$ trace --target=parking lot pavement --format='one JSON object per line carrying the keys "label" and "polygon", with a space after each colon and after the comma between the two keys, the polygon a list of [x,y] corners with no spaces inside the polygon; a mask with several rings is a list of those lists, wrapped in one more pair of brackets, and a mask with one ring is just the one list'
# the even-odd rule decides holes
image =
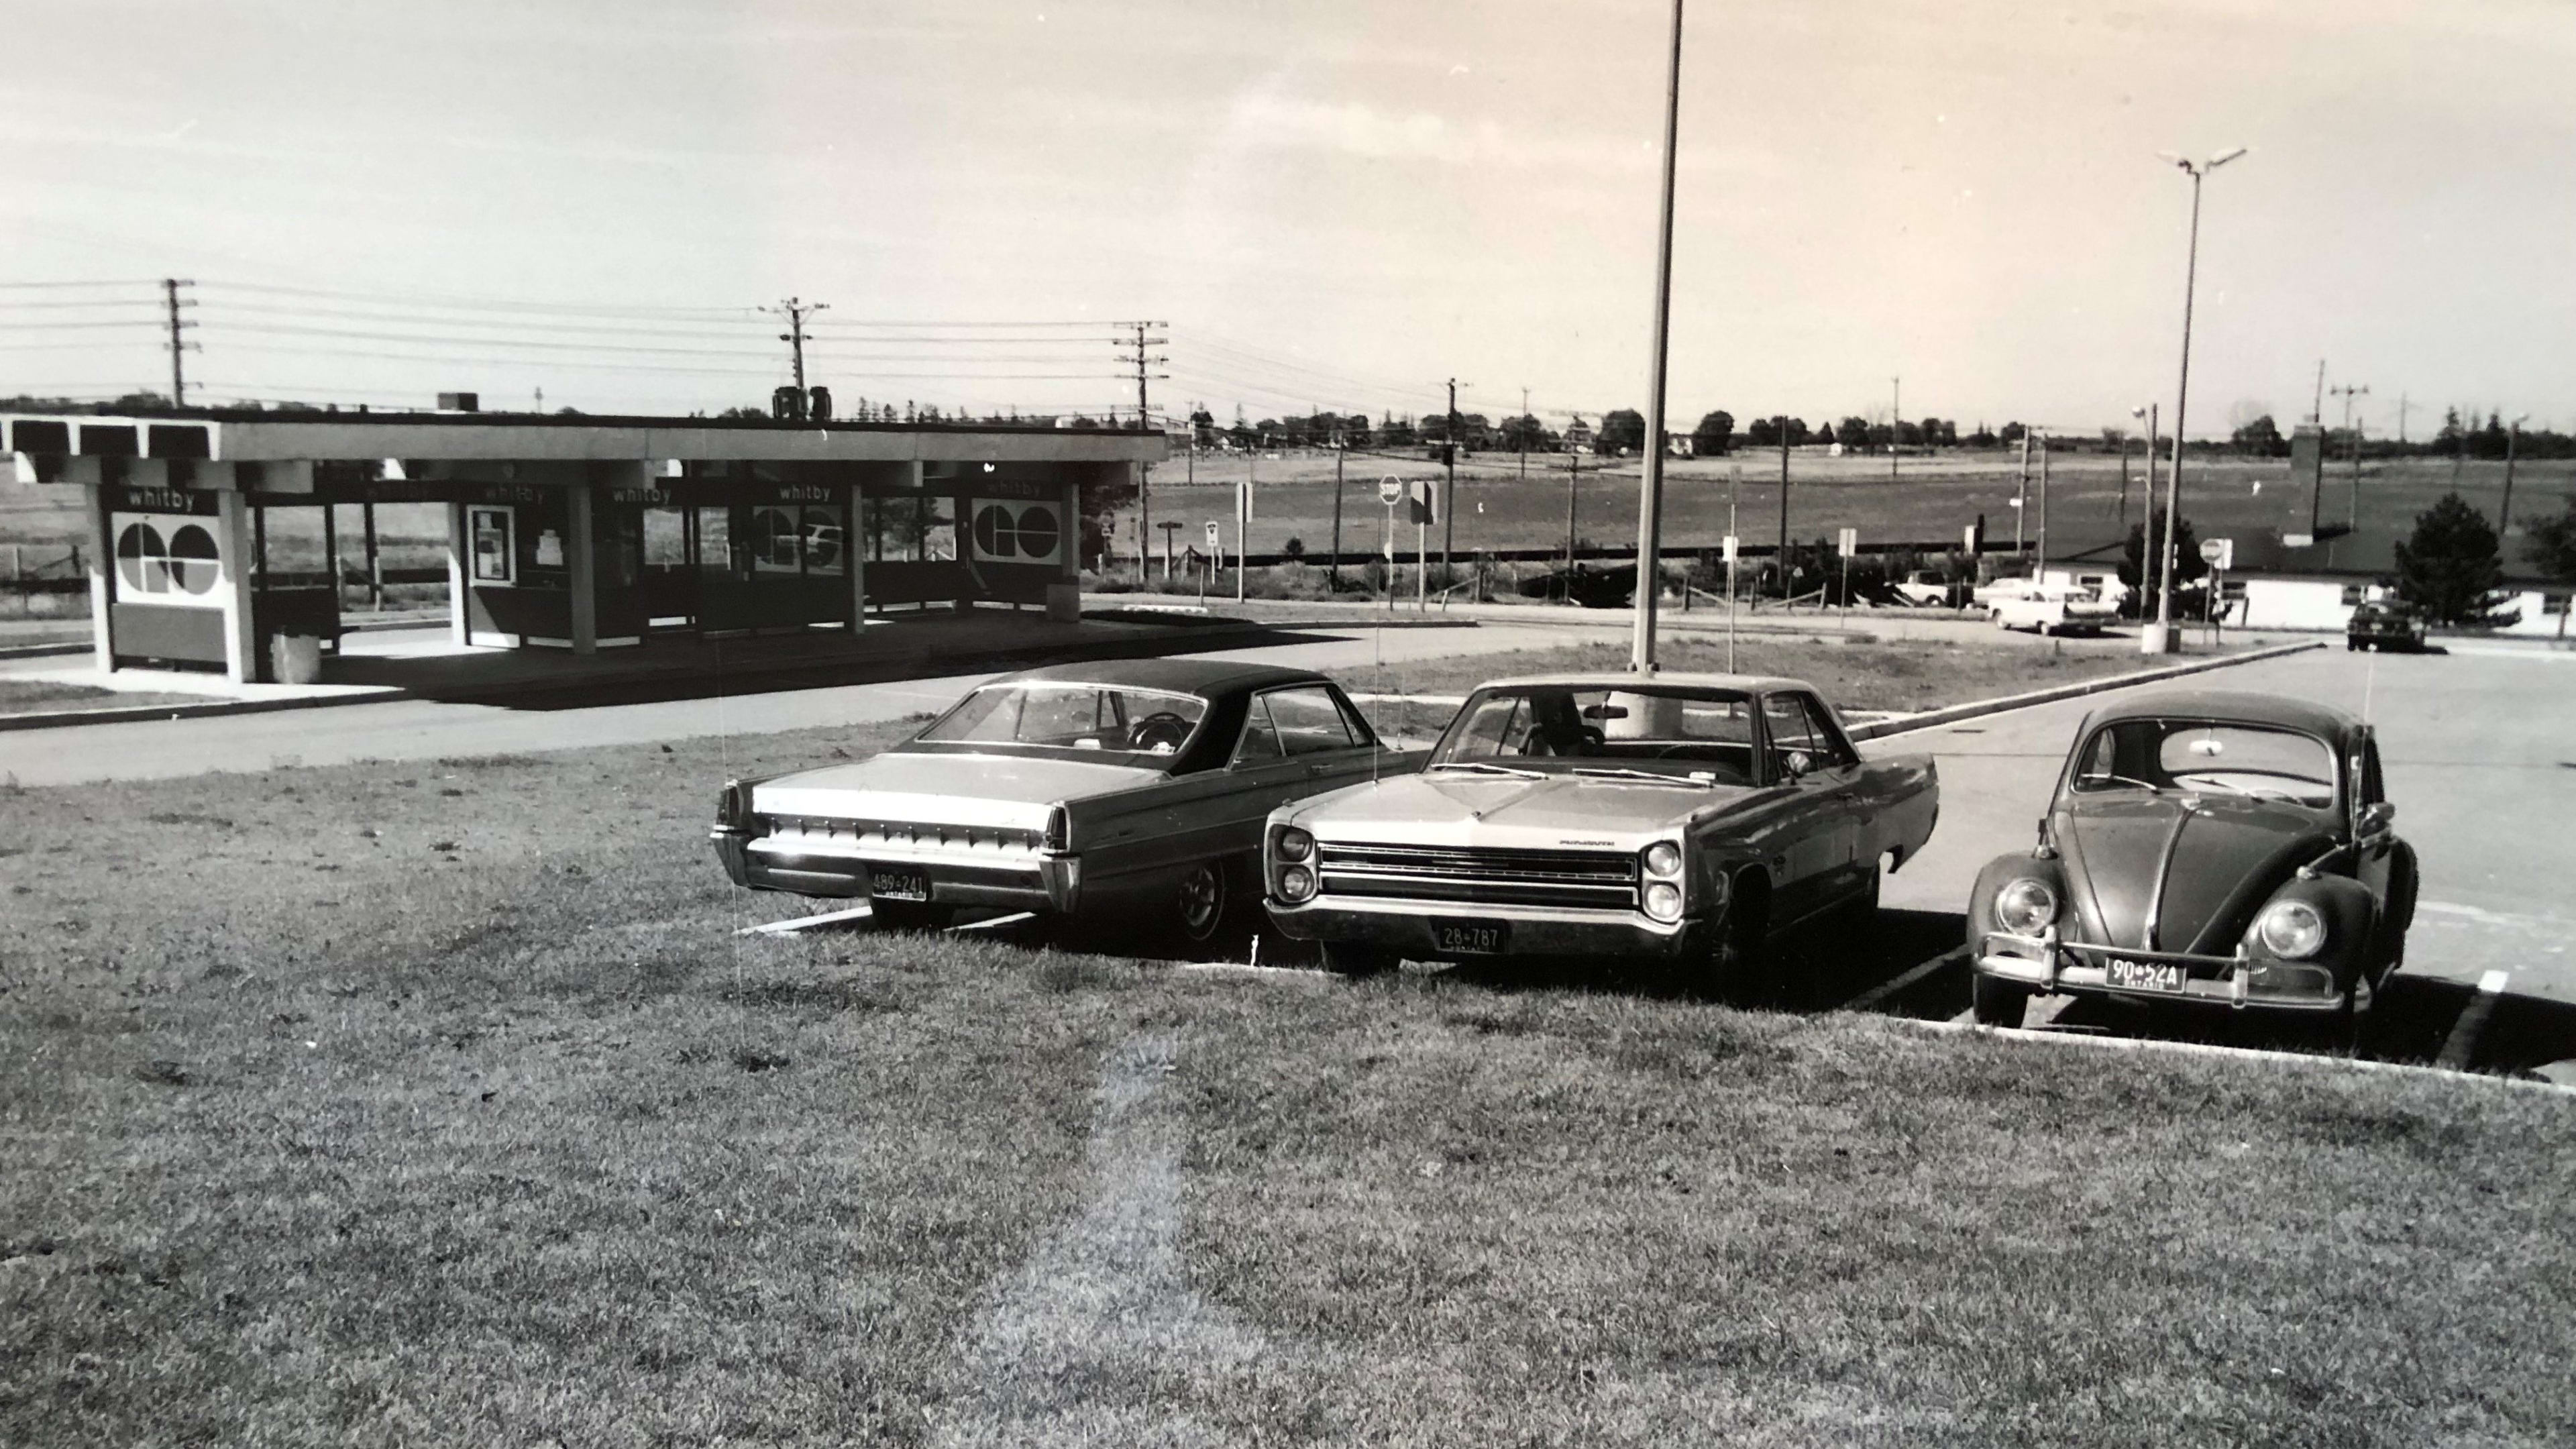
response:
{"label": "parking lot pavement", "polygon": [[[409,700],[278,714],[81,726],[0,735],[0,778],[31,786],[99,780],[168,778],[215,771],[560,750],[597,745],[764,733],[881,721],[939,710],[991,674],[978,673],[882,683],[575,709],[520,710],[499,706]],[[1313,668],[1364,670],[1380,657],[1396,667],[1416,659],[1561,646],[1569,641],[1566,630],[1487,626],[1473,629],[1351,628],[1292,644],[1210,652],[1206,655]],[[1388,688],[1400,687],[1401,668],[1389,670]]]}
{"label": "parking lot pavement", "polygon": [[[2404,970],[2384,1004],[2386,1048],[2430,1060],[2450,1047],[2449,1035],[2481,993],[2495,997],[2476,1024],[2481,1040],[2466,1046],[2472,1060],[2530,1062],[2576,1057],[2576,905],[2566,887],[2576,864],[2576,737],[2566,728],[2576,711],[2576,658],[2539,649],[2481,646],[2449,654],[2401,655],[2314,651],[2218,671],[2190,682],[2210,688],[2262,690],[2316,700],[2362,714],[2377,725],[2398,829],[2418,850],[2424,880]],[[1931,751],[1941,771],[1943,817],[1923,856],[1887,881],[1883,899],[1891,910],[1961,916],[1976,872],[1993,855],[2029,847],[2077,724],[2102,695],[1871,741],[1863,749],[1873,755]],[[1923,989],[1966,1005],[1963,968]],[[1918,996],[1915,1004],[1929,1015],[1941,1002]]]}

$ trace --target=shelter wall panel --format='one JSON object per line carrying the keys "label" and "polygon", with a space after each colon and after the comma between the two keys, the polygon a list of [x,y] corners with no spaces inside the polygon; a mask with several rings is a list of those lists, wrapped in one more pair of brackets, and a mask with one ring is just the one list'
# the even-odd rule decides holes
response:
{"label": "shelter wall panel", "polygon": [[225,614],[219,610],[120,602],[110,605],[115,652],[121,661],[159,660],[207,664],[220,668],[227,663]]}

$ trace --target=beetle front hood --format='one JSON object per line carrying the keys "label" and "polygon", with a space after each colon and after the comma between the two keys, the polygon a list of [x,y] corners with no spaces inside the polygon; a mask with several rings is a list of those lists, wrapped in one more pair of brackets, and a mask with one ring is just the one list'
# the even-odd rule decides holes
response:
{"label": "beetle front hood", "polygon": [[[2058,810],[2052,835],[2063,855],[2073,902],[2087,934],[2115,947],[2229,953],[2251,914],[2296,866],[2319,855],[2334,842],[2321,811],[2294,804],[2218,794],[2123,792],[2078,799]],[[2160,874],[2163,882],[2155,942],[2146,940],[2146,914],[2157,897]]]}
{"label": "beetle front hood", "polygon": [[1320,797],[1296,814],[1295,821],[1330,842],[1541,848],[1629,846],[1632,837],[1668,832],[1715,807],[1723,808],[1762,792],[1736,786],[1672,786],[1552,773],[1541,780],[1455,770],[1387,778]]}
{"label": "beetle front hood", "polygon": [[868,760],[793,773],[754,786],[752,808],[760,813],[971,826],[1042,827],[1049,803],[1131,788],[1160,778],[1161,771],[1146,766],[1014,755],[893,750]]}

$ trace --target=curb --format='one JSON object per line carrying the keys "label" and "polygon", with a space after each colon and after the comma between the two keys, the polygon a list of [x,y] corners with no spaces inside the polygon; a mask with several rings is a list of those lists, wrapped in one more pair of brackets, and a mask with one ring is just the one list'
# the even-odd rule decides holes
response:
{"label": "curb", "polygon": [[1898,1029],[1923,1031],[1940,1035],[1973,1035],[2013,1042],[2042,1042],[2106,1050],[2157,1053],[2236,1060],[2280,1066],[2288,1064],[2311,1070],[2345,1070],[2460,1082],[2472,1082],[2563,1095],[2576,1095],[2576,1088],[2554,1082],[2419,1064],[2265,1050],[2205,1043],[1982,1026],[1971,1023],[1885,1016],[1877,1018]]}
{"label": "curb", "polygon": [[2265,647],[2245,654],[2199,660],[1943,708],[1916,715],[1849,727],[1845,732],[1856,742],[1931,728],[1988,715],[2240,665],[2327,647],[2321,640]]}
{"label": "curb", "polygon": [[154,706],[116,706],[78,710],[0,716],[0,732],[76,726],[161,721],[381,703],[414,698],[408,691],[390,688],[357,696],[319,696],[272,700],[212,700],[197,704],[169,704]]}

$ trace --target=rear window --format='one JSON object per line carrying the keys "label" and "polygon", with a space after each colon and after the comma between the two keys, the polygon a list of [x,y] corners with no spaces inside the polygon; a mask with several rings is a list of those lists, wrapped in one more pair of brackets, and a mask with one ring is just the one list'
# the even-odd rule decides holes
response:
{"label": "rear window", "polygon": [[1175,754],[1195,729],[1206,710],[1206,701],[1191,695],[1105,686],[1042,682],[990,685],[975,691],[917,737],[924,742],[1049,748],[1161,755]]}

